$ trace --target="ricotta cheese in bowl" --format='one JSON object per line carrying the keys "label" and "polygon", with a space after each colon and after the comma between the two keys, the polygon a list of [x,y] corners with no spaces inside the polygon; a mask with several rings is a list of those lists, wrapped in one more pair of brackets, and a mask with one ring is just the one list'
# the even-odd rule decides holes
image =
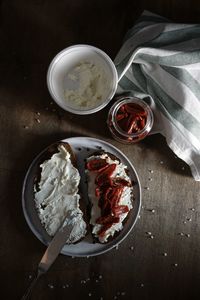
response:
{"label": "ricotta cheese in bowl", "polygon": [[96,107],[103,103],[106,94],[109,87],[107,79],[105,72],[101,66],[90,62],[85,62],[83,61],[73,68],[69,74],[67,74],[67,79],[73,81],[75,85],[78,85],[73,89],[65,89],[64,92],[66,103],[72,107],[80,109],[82,108],[91,109]]}
{"label": "ricotta cheese in bowl", "polygon": [[47,83],[50,94],[57,104],[65,110],[73,113],[82,115],[94,113],[100,110],[108,104],[114,95],[117,88],[118,78],[117,72],[113,62],[107,54],[98,48],[88,45],[76,45],[67,48],[57,54],[50,64],[47,75]]}

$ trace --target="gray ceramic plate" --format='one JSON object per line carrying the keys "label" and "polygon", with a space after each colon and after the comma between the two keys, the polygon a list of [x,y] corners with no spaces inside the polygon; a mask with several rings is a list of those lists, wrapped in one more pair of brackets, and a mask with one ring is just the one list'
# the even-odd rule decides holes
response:
{"label": "gray ceramic plate", "polygon": [[[80,242],[74,245],[65,245],[62,250],[62,254],[72,256],[82,257],[87,256],[93,256],[98,255],[110,250],[124,240],[130,232],[137,220],[141,204],[141,188],[138,176],[134,168],[130,162],[122,152],[112,145],[101,140],[87,137],[74,137],[63,140],[64,142],[68,142],[72,147],[77,156],[77,163],[79,171],[81,175],[81,186],[83,194],[83,198],[87,201],[87,187],[85,182],[84,159],[96,151],[102,149],[115,155],[128,167],[131,179],[135,182],[134,189],[134,194],[133,209],[130,211],[128,219],[124,226],[124,229],[112,241],[105,244],[93,243],[91,235],[89,234]],[[41,224],[34,205],[34,177],[42,156],[47,149],[44,149],[33,161],[29,168],[24,181],[22,195],[22,205],[25,218],[30,228],[37,238],[46,245],[48,245],[51,239]]]}

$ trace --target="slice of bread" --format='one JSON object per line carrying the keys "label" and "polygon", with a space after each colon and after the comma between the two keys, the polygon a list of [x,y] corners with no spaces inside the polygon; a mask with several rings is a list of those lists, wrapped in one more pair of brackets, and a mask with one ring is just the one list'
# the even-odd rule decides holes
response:
{"label": "slice of bread", "polygon": [[62,225],[66,225],[70,216],[73,215],[73,228],[69,238],[66,243],[76,243],[86,236],[87,228],[87,224],[84,219],[85,213],[85,206],[81,197],[79,188],[80,180],[80,175],[76,165],[76,157],[72,148],[68,143],[60,142],[52,145],[44,152],[41,158],[35,180],[35,194],[34,192],[35,205],[41,222],[50,236],[54,236],[57,231]]}
{"label": "slice of bread", "polygon": [[128,218],[130,210],[132,209],[133,193],[133,183],[129,175],[128,168],[114,155],[107,152],[101,151],[95,153],[86,159],[86,166],[85,166],[88,184],[88,195],[91,206],[90,211],[90,224],[92,228],[92,233],[95,240],[101,243],[105,243],[113,239],[122,230],[124,225]]}

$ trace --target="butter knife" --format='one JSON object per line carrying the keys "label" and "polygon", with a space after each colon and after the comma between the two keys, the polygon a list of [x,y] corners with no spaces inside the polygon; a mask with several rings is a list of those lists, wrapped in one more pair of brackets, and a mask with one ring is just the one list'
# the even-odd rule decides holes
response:
{"label": "butter knife", "polygon": [[51,241],[48,246],[38,266],[36,277],[33,280],[30,285],[21,299],[21,300],[25,300],[29,298],[30,295],[33,288],[38,280],[41,276],[42,275],[47,272],[61,251],[66,242],[69,237],[73,227],[72,222],[71,223],[64,226],[60,228]]}

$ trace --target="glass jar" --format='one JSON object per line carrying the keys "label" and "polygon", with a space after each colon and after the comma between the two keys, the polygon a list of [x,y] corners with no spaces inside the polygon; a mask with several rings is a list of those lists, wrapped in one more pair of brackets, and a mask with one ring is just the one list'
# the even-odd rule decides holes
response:
{"label": "glass jar", "polygon": [[148,104],[142,100],[134,97],[124,97],[115,102],[111,108],[110,108],[107,120],[107,124],[113,137],[118,141],[124,143],[128,144],[135,143],[145,138],[149,133],[152,128],[154,119],[152,110]]}

